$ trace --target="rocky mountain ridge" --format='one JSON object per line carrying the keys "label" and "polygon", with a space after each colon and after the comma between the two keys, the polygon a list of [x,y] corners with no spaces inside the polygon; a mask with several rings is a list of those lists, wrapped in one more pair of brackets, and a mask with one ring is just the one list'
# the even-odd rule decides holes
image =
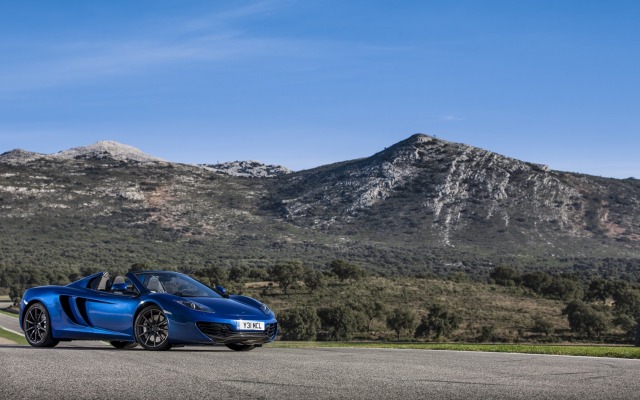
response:
{"label": "rocky mountain ridge", "polygon": [[[0,264],[76,263],[129,263],[132,257],[162,265],[261,264],[270,260],[299,259],[314,265],[336,257],[358,261],[372,270],[415,273],[428,271],[442,273],[455,269],[475,269],[496,264],[559,267],[575,260],[640,259],[640,181],[633,179],[612,179],[555,171],[541,165],[524,162],[464,144],[453,143],[425,135],[415,135],[371,156],[292,173],[255,162],[239,162],[204,167],[149,160],[130,150],[139,161],[115,157],[104,147],[53,157],[15,151],[0,155]],[[261,175],[269,179],[245,179]]]}

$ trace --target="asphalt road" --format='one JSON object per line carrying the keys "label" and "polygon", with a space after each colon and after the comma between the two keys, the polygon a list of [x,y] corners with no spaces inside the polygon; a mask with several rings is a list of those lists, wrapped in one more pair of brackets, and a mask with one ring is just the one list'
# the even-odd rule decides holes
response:
{"label": "asphalt road", "polygon": [[[193,347],[177,348],[167,352],[152,352],[141,350],[116,350],[102,342],[77,341],[61,344],[53,349],[38,349],[21,346],[0,345],[0,399],[180,399],[203,398],[254,399],[504,399],[640,399],[640,360],[631,360],[514,354],[382,349],[282,349],[266,347],[245,353],[232,352],[223,347]],[[0,314],[0,326],[19,331],[17,319]]]}
{"label": "asphalt road", "polygon": [[101,345],[94,347],[58,347],[51,350],[17,346],[0,346],[0,399],[176,399],[215,398],[238,399],[541,399],[627,399],[640,398],[640,361],[629,360],[510,354],[412,350],[366,349],[280,349],[267,347],[243,353],[229,351],[224,348],[190,347],[174,349],[168,352],[152,352],[141,350],[117,350]]}

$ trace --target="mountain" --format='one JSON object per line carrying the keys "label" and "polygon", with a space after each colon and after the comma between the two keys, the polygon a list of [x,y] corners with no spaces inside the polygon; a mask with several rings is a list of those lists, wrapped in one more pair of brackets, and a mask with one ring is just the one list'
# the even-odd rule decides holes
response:
{"label": "mountain", "polygon": [[640,239],[640,181],[634,179],[616,180],[549,170],[547,166],[524,162],[471,146],[449,142],[425,135],[416,135],[368,158],[303,171],[282,185],[277,196],[282,198],[282,212],[291,221],[303,221],[308,225],[331,225],[372,218],[372,212],[383,226],[395,225],[414,234],[435,233],[432,239],[448,246],[478,242],[492,235],[495,247],[506,248],[510,243],[543,246],[551,250],[563,244],[554,242],[556,237],[570,237],[575,240],[607,238],[626,243],[637,243]]}
{"label": "mountain", "polygon": [[47,156],[44,154],[27,151],[20,149],[14,149],[1,154],[0,155],[0,163],[15,164],[20,164],[32,161],[38,158]]}
{"label": "mountain", "polygon": [[0,154],[0,163],[15,164],[24,164],[40,158],[55,159],[102,159],[107,158],[112,160],[142,162],[163,162],[163,159],[149,155],[134,147],[113,141],[100,141],[91,145],[73,148],[51,154],[45,154],[16,149]]}
{"label": "mountain", "polygon": [[481,276],[496,265],[617,276],[640,276],[640,180],[630,179],[619,180],[551,170],[546,166],[520,161],[482,149],[418,134],[367,158],[352,160],[296,172],[251,161],[199,166],[165,162],[125,145],[104,142],[47,156],[0,156],[0,264],[13,268],[40,265],[50,268],[98,268],[120,267],[143,261],[159,266],[179,265],[189,271],[212,265],[268,266],[283,260],[297,259],[318,267],[335,258],[348,259],[383,274],[447,274],[460,270]]}
{"label": "mountain", "polygon": [[50,155],[50,157],[64,159],[93,158],[99,159],[104,158],[110,158],[115,160],[144,162],[165,161],[161,159],[147,154],[134,147],[113,141],[101,141],[91,145],[73,148]]}
{"label": "mountain", "polygon": [[216,164],[200,164],[204,168],[216,172],[232,176],[249,177],[274,177],[291,173],[292,171],[281,165],[269,165],[256,161],[235,161]]}

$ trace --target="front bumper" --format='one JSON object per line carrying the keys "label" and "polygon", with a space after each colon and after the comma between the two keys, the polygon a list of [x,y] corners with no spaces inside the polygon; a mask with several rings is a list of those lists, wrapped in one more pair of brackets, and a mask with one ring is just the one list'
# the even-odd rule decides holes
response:
{"label": "front bumper", "polygon": [[277,332],[277,322],[265,324],[265,331],[239,331],[235,329],[233,325],[225,323],[209,322],[203,322],[201,321],[196,323],[197,328],[205,335],[215,343],[220,344],[236,343],[247,344],[262,344],[270,342],[276,338]]}

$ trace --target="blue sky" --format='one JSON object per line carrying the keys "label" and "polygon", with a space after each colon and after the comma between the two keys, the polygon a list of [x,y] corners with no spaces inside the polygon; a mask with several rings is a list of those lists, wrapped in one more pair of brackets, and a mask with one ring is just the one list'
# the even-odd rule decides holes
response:
{"label": "blue sky", "polygon": [[524,160],[549,164],[552,168],[622,178],[640,175],[640,1],[506,1],[382,1],[372,0],[160,1],[24,1],[0,4],[0,151],[19,148],[48,153],[101,140],[117,140],[169,160],[194,163],[252,159],[303,169],[327,163],[366,156],[418,132],[473,145]]}

